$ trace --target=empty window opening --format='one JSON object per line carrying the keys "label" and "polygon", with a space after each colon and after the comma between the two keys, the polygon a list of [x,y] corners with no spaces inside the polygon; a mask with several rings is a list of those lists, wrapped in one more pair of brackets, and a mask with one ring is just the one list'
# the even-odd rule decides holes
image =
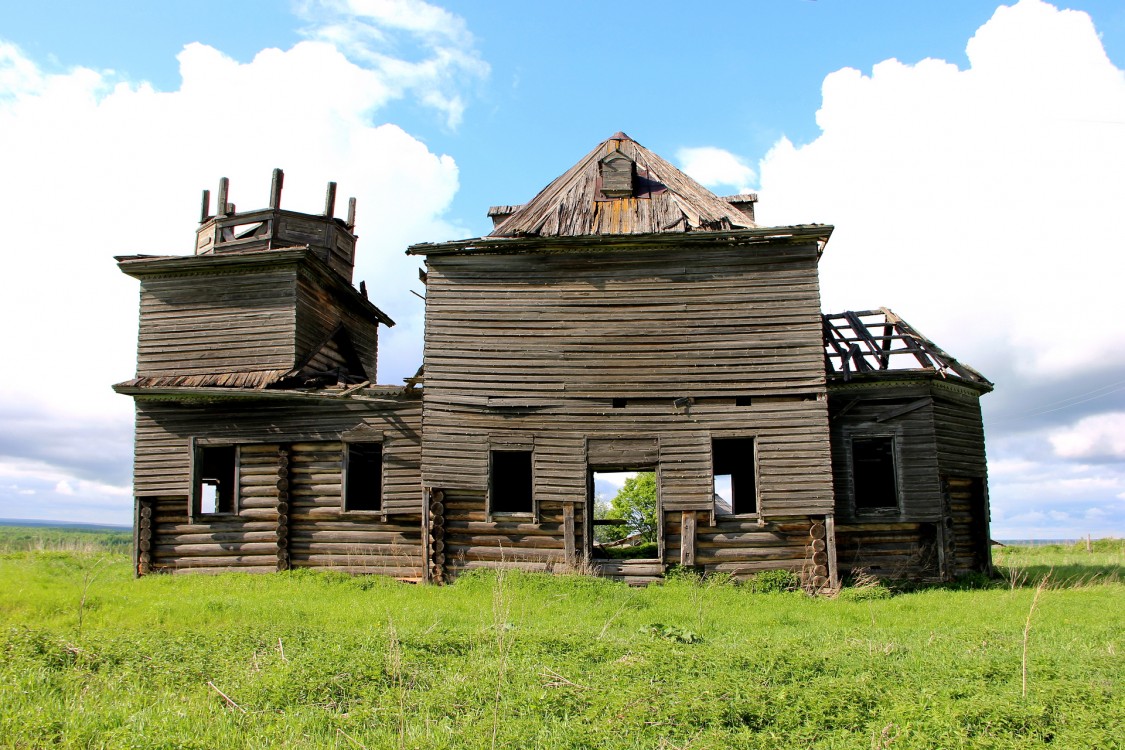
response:
{"label": "empty window opening", "polygon": [[627,399],[623,398],[613,398],[611,403],[613,408],[617,409],[620,408],[625,408],[627,405]]}
{"label": "empty window opening", "polygon": [[382,469],[383,458],[382,443],[374,443],[348,443],[346,449],[344,488],[344,511],[381,511]]}
{"label": "empty window opening", "polygon": [[532,452],[524,450],[492,450],[491,455],[491,487],[490,510],[494,513],[533,513],[533,489]]}
{"label": "empty window opening", "polygon": [[898,498],[893,437],[857,437],[851,439],[852,467],[855,508],[859,510],[897,508]]}
{"label": "empty window opening", "polygon": [[752,405],[752,398],[749,396],[742,395],[744,396],[736,396],[735,401],[735,406],[747,407]]}
{"label": "empty window opening", "polygon": [[754,514],[758,512],[754,438],[717,438],[712,441],[713,475],[713,496],[716,515],[731,515]]}
{"label": "empty window opening", "polygon": [[659,526],[657,476],[651,469],[627,470],[590,470],[589,481],[592,503],[592,557],[602,559],[650,559],[658,557]]}
{"label": "empty window opening", "polygon": [[196,450],[196,460],[199,467],[196,495],[198,499],[198,512],[202,515],[235,512],[237,451],[236,446],[199,446]]}

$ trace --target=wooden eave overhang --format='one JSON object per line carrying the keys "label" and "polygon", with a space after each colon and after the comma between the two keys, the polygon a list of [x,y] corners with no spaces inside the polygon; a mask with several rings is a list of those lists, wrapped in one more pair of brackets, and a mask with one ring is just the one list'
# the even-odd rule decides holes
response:
{"label": "wooden eave overhang", "polygon": [[517,254],[521,253],[614,251],[660,247],[750,246],[772,244],[791,244],[817,242],[819,256],[834,229],[833,225],[811,224],[805,225],[729,230],[704,230],[677,233],[613,234],[570,236],[553,236],[483,237],[440,243],[421,243],[409,246],[407,255],[437,256],[446,255],[497,254]]}
{"label": "wooden eave overhang", "polygon": [[247,250],[201,255],[179,256],[153,256],[145,255],[115,256],[119,269],[129,276],[139,279],[189,275],[213,271],[217,269],[232,271],[302,264],[323,283],[341,295],[342,299],[354,309],[370,319],[391,327],[395,325],[394,321],[336,273],[307,246],[289,248],[265,250]]}
{"label": "wooden eave overhang", "polygon": [[422,399],[423,390],[391,385],[373,385],[312,389],[274,389],[200,386],[150,386],[137,384],[138,378],[111,386],[116,393],[133,397],[140,400],[192,401],[203,400],[278,400],[348,401],[386,403],[397,403]]}
{"label": "wooden eave overhang", "polygon": [[836,372],[827,374],[827,389],[830,396],[836,392],[858,388],[885,386],[897,384],[913,384],[926,383],[943,384],[958,388],[968,389],[981,396],[994,390],[994,384],[986,380],[969,380],[953,374],[932,369],[916,368],[845,374]]}

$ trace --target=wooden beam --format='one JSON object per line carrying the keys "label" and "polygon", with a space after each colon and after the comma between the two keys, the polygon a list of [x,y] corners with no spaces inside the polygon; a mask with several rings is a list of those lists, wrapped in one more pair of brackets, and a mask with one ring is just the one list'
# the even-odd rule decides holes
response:
{"label": "wooden beam", "polygon": [[325,200],[325,206],[323,214],[328,217],[333,217],[335,204],[337,183],[335,182],[329,182],[327,188]]}
{"label": "wooden beam", "polygon": [[270,197],[269,208],[275,210],[280,208],[281,195],[284,179],[284,172],[279,168],[275,168],[272,173],[271,190]]}
{"label": "wooden beam", "polygon": [[228,215],[229,211],[227,202],[229,187],[229,179],[223,176],[219,181],[218,198],[216,209],[216,215]]}
{"label": "wooden beam", "polygon": [[827,548],[829,580],[830,586],[835,589],[839,588],[839,580],[837,562],[837,555],[835,533],[834,515],[830,514],[825,516],[825,536]]}
{"label": "wooden beam", "polygon": [[564,549],[567,566],[574,566],[576,554],[575,523],[574,503],[565,503],[563,506],[563,523]]}
{"label": "wooden beam", "polygon": [[904,415],[925,407],[933,402],[930,397],[925,397],[911,402],[900,407],[889,410],[876,417],[876,422],[884,422]]}
{"label": "wooden beam", "polygon": [[682,511],[682,525],[680,553],[680,565],[686,567],[694,567],[696,563],[695,547],[696,537],[696,511]]}

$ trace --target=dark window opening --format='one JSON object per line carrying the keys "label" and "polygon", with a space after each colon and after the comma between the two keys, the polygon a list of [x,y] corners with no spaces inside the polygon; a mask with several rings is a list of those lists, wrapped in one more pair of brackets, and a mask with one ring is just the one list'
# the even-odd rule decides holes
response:
{"label": "dark window opening", "polygon": [[894,452],[894,439],[890,437],[865,437],[851,440],[854,495],[855,508],[859,510],[897,508],[898,498]]}
{"label": "dark window opening", "polygon": [[735,406],[740,406],[747,407],[752,405],[752,398],[749,396],[736,396],[735,401]]}
{"label": "dark window opening", "polygon": [[712,447],[713,469],[713,488],[716,515],[730,515],[753,514],[758,512],[754,442],[754,438],[723,438],[713,440]]}
{"label": "dark window opening", "polygon": [[196,448],[196,459],[199,469],[196,491],[198,500],[198,511],[200,515],[235,512],[237,451],[236,446],[201,446]]}
{"label": "dark window opening", "polygon": [[346,449],[346,465],[344,481],[344,511],[381,511],[382,467],[382,443],[348,443]]}
{"label": "dark window opening", "polygon": [[491,455],[491,513],[533,513],[532,451],[492,450]]}
{"label": "dark window opening", "polygon": [[612,408],[625,408],[627,404],[627,399],[623,398],[613,398],[611,404],[612,402]]}

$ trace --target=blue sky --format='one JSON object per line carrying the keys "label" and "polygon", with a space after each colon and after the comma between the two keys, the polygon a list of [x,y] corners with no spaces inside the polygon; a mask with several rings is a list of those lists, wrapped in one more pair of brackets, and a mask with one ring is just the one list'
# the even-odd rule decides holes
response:
{"label": "blue sky", "polygon": [[1119,238],[1106,229],[1125,200],[1125,5],[1107,1],[993,3],[957,1],[770,0],[708,3],[703,11],[675,1],[616,7],[594,2],[430,4],[408,1],[202,2],[9,3],[0,6],[0,200],[9,218],[0,300],[6,351],[24,355],[0,375],[0,516],[128,523],[131,407],[106,387],[133,374],[137,288],[113,268],[113,254],[189,252],[200,190],[229,175],[233,201],[248,208],[266,203],[270,167],[286,168],[286,204],[316,211],[327,179],[359,198],[360,276],[399,325],[385,336],[379,379],[391,383],[415,370],[420,355],[421,305],[407,290],[417,264],[400,253],[407,244],[484,234],[488,205],[524,202],[606,136],[622,129],[723,195],[750,188],[761,192],[760,216],[769,223],[827,222],[838,227],[821,266],[825,308],[889,306],[998,384],[985,400],[995,537],[1125,536],[1125,333],[1115,306],[1124,269]]}

